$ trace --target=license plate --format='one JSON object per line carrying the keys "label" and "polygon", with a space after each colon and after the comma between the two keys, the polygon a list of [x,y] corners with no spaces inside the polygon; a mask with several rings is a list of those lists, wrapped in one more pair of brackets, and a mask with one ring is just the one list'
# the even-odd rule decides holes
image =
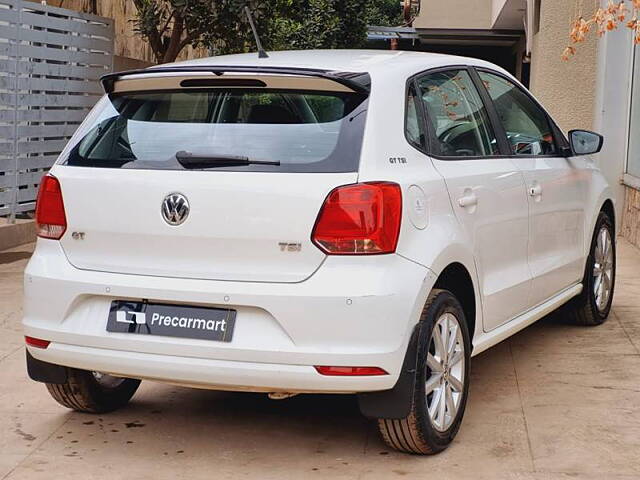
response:
{"label": "license plate", "polygon": [[199,339],[226,342],[231,342],[235,325],[236,310],[212,308],[125,301],[112,301],[107,323],[107,331],[112,332],[129,333]]}

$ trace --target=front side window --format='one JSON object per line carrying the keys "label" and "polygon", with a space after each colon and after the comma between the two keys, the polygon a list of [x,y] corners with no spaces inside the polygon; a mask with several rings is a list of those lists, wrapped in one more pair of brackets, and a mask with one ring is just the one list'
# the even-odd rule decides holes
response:
{"label": "front side window", "polygon": [[424,105],[432,132],[431,153],[443,157],[480,157],[498,155],[499,151],[497,140],[481,98],[466,70],[455,70],[428,74],[418,80],[418,86],[420,90],[420,97]]}
{"label": "front side window", "polygon": [[[178,170],[186,168],[180,157],[220,159],[219,166],[205,167],[223,170],[290,172],[349,172],[357,170],[364,129],[367,100],[365,95],[341,92],[230,88],[213,88],[117,93],[108,95],[96,108],[101,109],[84,128],[84,133],[70,151],[66,161],[67,165],[87,167]],[[224,159],[242,159],[247,165],[238,165],[238,161]]]}
{"label": "front side window", "polygon": [[553,130],[546,114],[523,90],[503,77],[479,70],[480,77],[489,94],[493,101],[508,138],[516,155],[552,155],[557,153]]}

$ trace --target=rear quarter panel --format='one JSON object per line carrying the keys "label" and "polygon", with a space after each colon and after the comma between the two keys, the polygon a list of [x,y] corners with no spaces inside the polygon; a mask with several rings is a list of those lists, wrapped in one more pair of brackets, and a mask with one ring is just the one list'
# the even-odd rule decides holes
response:
{"label": "rear quarter panel", "polygon": [[[372,88],[359,172],[359,181],[392,181],[401,185],[403,198],[403,215],[397,253],[428,268],[437,276],[451,263],[461,263],[468,271],[474,283],[475,305],[482,305],[478,294],[476,269],[471,241],[461,228],[455,216],[444,180],[434,167],[430,157],[409,144],[405,136],[405,106],[407,87],[406,78],[391,81],[374,83]],[[477,308],[476,326],[482,325],[482,308]],[[424,288],[432,289],[433,283]],[[481,332],[483,328],[476,328],[476,332]],[[428,292],[423,292],[425,299]]]}

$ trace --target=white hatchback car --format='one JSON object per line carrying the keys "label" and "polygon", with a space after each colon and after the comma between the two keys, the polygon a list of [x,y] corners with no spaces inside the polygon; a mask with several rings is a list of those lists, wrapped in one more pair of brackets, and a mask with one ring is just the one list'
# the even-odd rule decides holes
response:
{"label": "white hatchback car", "polygon": [[41,184],[36,213],[39,241],[25,274],[24,324],[29,374],[66,407],[86,412],[106,412],[127,404],[143,378],[208,389],[266,392],[274,399],[308,392],[357,394],[363,415],[376,419],[385,442],[402,451],[427,454],[444,450],[460,428],[469,389],[470,359],[564,304],[567,316],[584,325],[602,324],[610,313],[615,277],[614,202],[604,177],[588,154],[599,152],[603,137],[587,131],[571,131],[568,140],[537,101],[508,72],[480,60],[411,52],[371,51],[305,51],[272,53],[266,60],[251,54],[210,58],[103,77],[107,95],[95,107]]}

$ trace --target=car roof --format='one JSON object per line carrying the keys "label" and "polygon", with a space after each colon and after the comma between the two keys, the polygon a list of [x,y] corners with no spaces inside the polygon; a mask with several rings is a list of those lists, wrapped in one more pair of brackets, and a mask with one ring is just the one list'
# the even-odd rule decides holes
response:
{"label": "car roof", "polygon": [[423,52],[388,50],[360,50],[334,49],[332,50],[308,50],[268,52],[269,58],[259,58],[257,53],[252,53],[218,56],[196,59],[162,66],[177,66],[184,67],[195,66],[202,67],[223,65],[228,66],[237,66],[297,68],[308,68],[347,72],[367,72],[374,78],[393,77],[397,80],[401,76],[406,78],[424,70],[452,65],[471,65],[484,67],[505,72],[500,67],[485,61],[471,58],[440,54]]}

